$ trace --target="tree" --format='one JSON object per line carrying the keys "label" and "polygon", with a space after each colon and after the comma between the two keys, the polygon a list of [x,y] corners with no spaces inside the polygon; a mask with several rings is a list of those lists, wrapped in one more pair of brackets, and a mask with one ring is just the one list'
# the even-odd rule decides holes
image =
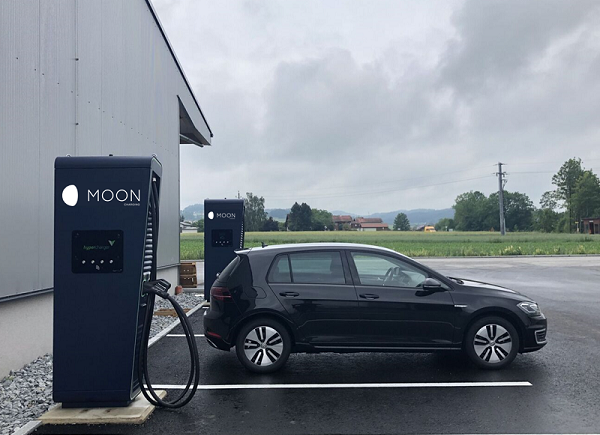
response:
{"label": "tree", "polygon": [[[494,228],[494,221],[492,215],[494,211],[491,207],[490,202],[486,196],[482,192],[476,191],[471,191],[462,194],[457,197],[454,205],[455,213],[454,220],[456,229],[462,231],[477,231],[488,230],[499,227],[497,224]],[[495,212],[499,223],[499,219],[496,206]]]}
{"label": "tree", "polygon": [[288,218],[288,228],[292,231],[311,231],[311,225],[312,211],[309,205],[303,202],[301,206],[296,202],[291,208]]}
{"label": "tree", "polygon": [[441,218],[435,225],[436,232],[437,231],[447,231],[455,228],[455,224],[454,219],[450,218]]}
{"label": "tree", "polygon": [[184,222],[185,218],[183,214],[181,212],[180,214],[180,222]]}
{"label": "tree", "polygon": [[244,199],[245,212],[244,210],[244,228],[246,232],[259,231],[262,229],[267,218],[267,214],[264,210],[264,205],[265,201],[264,197],[253,196],[252,192],[246,192],[247,198]]}
{"label": "tree", "polygon": [[549,209],[554,210],[559,207],[558,206],[558,200],[557,195],[555,191],[546,191],[542,196],[540,200],[540,205],[542,209]]}
{"label": "tree", "polygon": [[333,226],[332,214],[326,210],[312,209],[311,214],[311,229],[314,231],[323,231],[331,229]]}
{"label": "tree", "polygon": [[558,204],[559,200],[556,191],[547,191],[542,196],[540,200],[540,206],[542,207],[534,212],[534,220],[533,227],[535,231],[548,232],[546,233],[559,231],[558,225],[562,215],[555,210],[560,206]]}
{"label": "tree", "polygon": [[573,211],[573,195],[576,190],[576,184],[578,180],[583,174],[584,170],[581,164],[582,162],[580,158],[573,158],[564,163],[556,174],[552,178],[552,183],[557,186],[555,193],[556,198],[560,201],[562,201],[562,205],[567,211],[569,219],[567,227],[569,232],[572,232],[574,216]]}
{"label": "tree", "polygon": [[199,233],[204,232],[204,219],[200,219],[200,220],[193,222],[193,225],[197,227],[198,228],[197,232]]}
{"label": "tree", "polygon": [[553,232],[558,230],[557,226],[560,218],[560,215],[561,214],[550,208],[542,208],[534,211],[533,216],[533,229],[536,231],[544,232],[548,233]]}
{"label": "tree", "polygon": [[276,221],[271,217],[269,217],[265,222],[262,227],[262,231],[268,231],[266,232],[275,231],[279,231],[279,225],[277,221]]}
{"label": "tree", "polygon": [[398,231],[409,231],[411,227],[410,228],[410,223],[408,218],[406,214],[404,213],[398,213],[394,220],[393,226],[393,230]]}
{"label": "tree", "polygon": [[[457,230],[466,231],[488,231],[492,229],[499,229],[498,196],[497,192],[493,193],[488,197],[482,193],[477,191],[473,192],[471,191],[458,196],[453,207],[455,211],[454,223]],[[535,207],[527,195],[517,192],[504,191],[504,200],[505,216],[507,228],[524,231],[531,229],[533,222],[533,214]]]}
{"label": "tree", "polygon": [[579,223],[583,217],[594,217],[600,213],[600,181],[596,175],[590,170],[585,170],[576,183],[574,191],[571,200],[573,212],[572,218],[573,216]]}
{"label": "tree", "polygon": [[[519,192],[514,192],[504,191],[504,207],[506,227],[515,231],[527,231],[532,229],[533,223],[533,214],[535,207],[533,203],[527,195]],[[497,211],[498,197],[497,192],[490,195],[489,199]],[[499,228],[499,217],[497,212],[494,221],[495,228]]]}

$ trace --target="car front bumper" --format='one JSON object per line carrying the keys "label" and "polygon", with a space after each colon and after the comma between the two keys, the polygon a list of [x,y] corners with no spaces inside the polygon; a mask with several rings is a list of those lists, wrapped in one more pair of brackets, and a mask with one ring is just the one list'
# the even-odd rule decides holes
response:
{"label": "car front bumper", "polygon": [[547,344],[547,319],[542,314],[541,316],[529,318],[529,324],[525,327],[523,339],[523,343],[521,347],[521,353],[532,352],[540,349]]}

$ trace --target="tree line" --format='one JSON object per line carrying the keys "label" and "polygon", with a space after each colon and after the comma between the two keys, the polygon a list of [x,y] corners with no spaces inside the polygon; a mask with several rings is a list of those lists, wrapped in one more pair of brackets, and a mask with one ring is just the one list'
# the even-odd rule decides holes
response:
{"label": "tree line", "polygon": [[[569,232],[575,231],[579,222],[585,217],[595,217],[600,215],[600,179],[591,169],[585,169],[582,165],[582,159],[573,158],[566,161],[552,178],[552,183],[556,188],[543,194],[540,201],[540,208],[537,208],[525,193],[504,191],[505,220],[507,229],[514,231]],[[499,204],[497,191],[488,196],[478,191],[469,191],[458,196],[453,207],[455,211],[454,219],[444,219],[436,224],[436,230],[455,229],[461,231],[486,231],[499,229]]]}
{"label": "tree line", "polygon": [[258,197],[251,192],[247,192],[245,200],[245,227],[247,231],[278,231],[288,229],[292,231],[325,231],[333,229],[333,225],[332,214],[326,210],[312,208],[306,203],[299,204],[296,201],[292,206],[285,223],[276,221],[265,212],[264,204],[265,200],[264,197]]}
{"label": "tree line", "polygon": [[[526,193],[504,191],[504,207],[506,227],[509,231],[574,232],[583,218],[600,216],[600,178],[590,169],[583,168],[581,158],[573,158],[566,161],[551,179],[555,189],[544,193],[537,209]],[[245,231],[325,231],[333,229],[332,213],[326,210],[312,208],[306,203],[294,203],[285,223],[276,221],[265,212],[265,198],[247,191],[245,201]],[[455,211],[454,218],[442,218],[435,226],[436,230],[481,231],[499,230],[500,224],[498,193],[494,192],[488,196],[479,191],[469,191],[458,196],[453,207]],[[411,225],[405,213],[399,213],[394,220],[393,230],[406,231],[411,230]],[[204,222],[201,220],[194,223],[199,232],[203,232]]]}

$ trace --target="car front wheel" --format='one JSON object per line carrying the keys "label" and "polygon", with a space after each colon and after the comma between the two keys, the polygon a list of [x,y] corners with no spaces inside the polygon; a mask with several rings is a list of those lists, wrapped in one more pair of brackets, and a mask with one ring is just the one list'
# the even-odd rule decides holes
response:
{"label": "car front wheel", "polygon": [[500,369],[509,365],[515,358],[518,352],[520,343],[518,334],[512,323],[505,319],[500,317],[491,316],[477,320],[468,330],[465,337],[465,350],[470,359],[478,366],[485,369]]}
{"label": "car front wheel", "polygon": [[277,321],[268,318],[254,319],[243,325],[238,334],[236,341],[236,353],[240,361],[244,367],[253,372],[260,373],[271,373],[280,369],[286,362],[291,351],[291,338],[286,328]]}

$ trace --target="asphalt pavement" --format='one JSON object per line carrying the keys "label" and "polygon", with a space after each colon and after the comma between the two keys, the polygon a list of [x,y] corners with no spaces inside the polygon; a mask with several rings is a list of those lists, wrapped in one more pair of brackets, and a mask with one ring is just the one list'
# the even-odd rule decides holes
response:
{"label": "asphalt pavement", "polygon": [[[523,257],[519,258],[486,258],[426,259],[421,262],[447,275],[495,283],[520,291],[537,301],[548,318],[548,345],[539,352],[519,355],[512,365],[502,371],[484,371],[476,368],[461,354],[360,353],[356,354],[292,354],[284,370],[271,375],[255,375],[244,370],[233,352],[224,352],[211,348],[201,336],[197,338],[202,367],[201,388],[188,406],[178,411],[159,410],[142,426],[42,426],[35,433],[200,434],[383,434],[404,433],[600,433],[600,257]],[[187,347],[178,327],[149,350],[152,383],[175,387],[185,383],[187,375]],[[202,310],[191,317],[196,334],[202,334]],[[170,389],[169,395],[176,394],[178,390]]]}

